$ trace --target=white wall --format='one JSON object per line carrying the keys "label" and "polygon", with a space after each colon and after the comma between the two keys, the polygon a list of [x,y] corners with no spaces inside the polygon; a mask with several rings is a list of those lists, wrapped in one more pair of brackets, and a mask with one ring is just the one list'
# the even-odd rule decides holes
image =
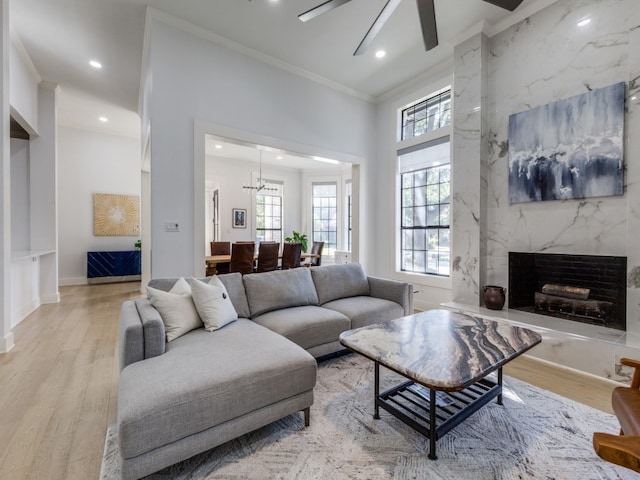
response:
{"label": "white wall", "polygon": [[18,37],[12,32],[11,38],[10,61],[10,101],[12,116],[14,116],[25,129],[31,133],[37,131],[38,127],[38,97],[37,92],[40,79],[24,49]]}
{"label": "white wall", "polygon": [[[160,21],[155,21],[151,30],[150,66],[154,78],[151,105],[151,152],[153,277],[194,274],[194,123],[196,119],[269,137],[318,147],[320,151],[333,151],[362,157],[365,179],[376,174],[370,167],[373,156],[372,140],[375,129],[375,109],[372,104],[234,52]],[[164,232],[164,222],[176,222],[185,227],[178,233]],[[363,237],[373,238],[373,230],[362,232]]]}
{"label": "white wall", "polygon": [[59,254],[59,284],[64,285],[86,283],[86,255],[88,251],[132,250],[139,237],[105,237],[93,235],[93,193],[102,193],[140,195],[141,190],[140,147],[139,139],[118,136],[60,126],[58,130],[59,147],[58,164],[59,238],[58,248]]}
{"label": "white wall", "polygon": [[30,189],[29,174],[30,170],[29,147],[29,140],[11,139],[11,240],[12,250],[30,250],[31,246],[30,233]]}
{"label": "white wall", "polygon": [[[245,185],[254,184],[259,170],[258,163],[247,161],[230,160],[218,157],[208,156],[206,165],[207,179],[220,184],[220,229],[221,239],[226,241],[251,240],[255,238],[255,195],[242,188]],[[283,233],[285,237],[289,235],[293,229],[299,230],[301,223],[301,197],[303,193],[301,189],[301,172],[297,169],[279,168],[269,165],[263,165],[262,176],[266,179],[284,182],[283,215]],[[241,208],[247,210],[247,229],[232,228],[232,208]],[[210,246],[206,245],[207,253]]]}

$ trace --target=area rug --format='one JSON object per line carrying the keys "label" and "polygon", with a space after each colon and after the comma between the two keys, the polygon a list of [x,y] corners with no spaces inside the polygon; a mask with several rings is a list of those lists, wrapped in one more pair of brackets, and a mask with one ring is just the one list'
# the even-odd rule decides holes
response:
{"label": "area rug", "polygon": [[[302,414],[294,414],[258,430],[147,477],[154,480],[257,479],[302,480],[331,479],[428,479],[472,480],[551,479],[582,480],[638,478],[634,472],[604,462],[594,453],[591,442],[593,431],[617,433],[619,427],[615,417],[506,376],[504,382],[503,407],[492,401],[438,441],[436,462],[428,459],[428,440],[381,409],[380,420],[373,419],[373,363],[356,355],[348,355],[320,363],[310,427],[304,428]],[[119,461],[115,426],[108,429],[101,475],[102,480],[119,479]],[[383,387],[397,383],[398,376],[381,367],[381,382]]]}

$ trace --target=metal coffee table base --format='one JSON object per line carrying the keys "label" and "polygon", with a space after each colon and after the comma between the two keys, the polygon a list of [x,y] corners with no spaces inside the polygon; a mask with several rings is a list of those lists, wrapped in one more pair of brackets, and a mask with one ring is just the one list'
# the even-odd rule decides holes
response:
{"label": "metal coffee table base", "polygon": [[410,380],[379,394],[379,363],[375,361],[375,372],[374,389],[375,409],[374,418],[379,419],[379,406],[410,426],[430,440],[430,448],[428,459],[436,460],[436,441],[467,418],[476,411],[497,397],[497,403],[502,405],[502,368],[497,369],[497,383],[485,378],[460,391],[452,391],[434,390],[418,384]]}

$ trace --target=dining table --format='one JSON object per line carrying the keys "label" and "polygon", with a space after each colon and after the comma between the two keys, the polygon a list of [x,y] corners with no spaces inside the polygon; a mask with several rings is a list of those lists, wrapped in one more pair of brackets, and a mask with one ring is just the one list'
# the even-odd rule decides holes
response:
{"label": "dining table", "polygon": [[[226,263],[230,262],[231,258],[231,254],[225,254],[221,255],[210,255],[205,257],[206,264],[209,266],[215,267],[216,264],[221,263]],[[319,258],[321,255],[310,253],[301,253],[301,260],[305,260],[315,258]],[[258,260],[258,254],[254,254],[254,260]],[[278,258],[282,258],[282,253],[280,253]]]}

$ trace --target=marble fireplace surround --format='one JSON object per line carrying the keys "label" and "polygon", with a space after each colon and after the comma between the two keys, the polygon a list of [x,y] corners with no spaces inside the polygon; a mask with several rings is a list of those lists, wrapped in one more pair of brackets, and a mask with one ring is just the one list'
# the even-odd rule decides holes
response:
{"label": "marble fireplace surround", "polygon": [[[445,305],[456,310],[528,325],[543,334],[543,343],[531,350],[531,356],[602,377],[624,381],[628,374],[619,363],[620,357],[640,358],[640,251],[637,247],[640,225],[640,141],[640,13],[636,0],[557,0],[524,20],[496,34],[485,28],[454,43],[453,69],[452,202],[452,302]],[[544,105],[621,81],[625,81],[625,191],[621,196],[562,201],[510,204],[508,193],[509,152],[508,121],[510,115]],[[626,332],[509,309],[495,311],[479,306],[482,285],[509,285],[508,251],[564,253],[570,250],[579,254],[627,257],[627,291]],[[593,19],[589,27],[579,28],[576,23],[587,17]]]}

